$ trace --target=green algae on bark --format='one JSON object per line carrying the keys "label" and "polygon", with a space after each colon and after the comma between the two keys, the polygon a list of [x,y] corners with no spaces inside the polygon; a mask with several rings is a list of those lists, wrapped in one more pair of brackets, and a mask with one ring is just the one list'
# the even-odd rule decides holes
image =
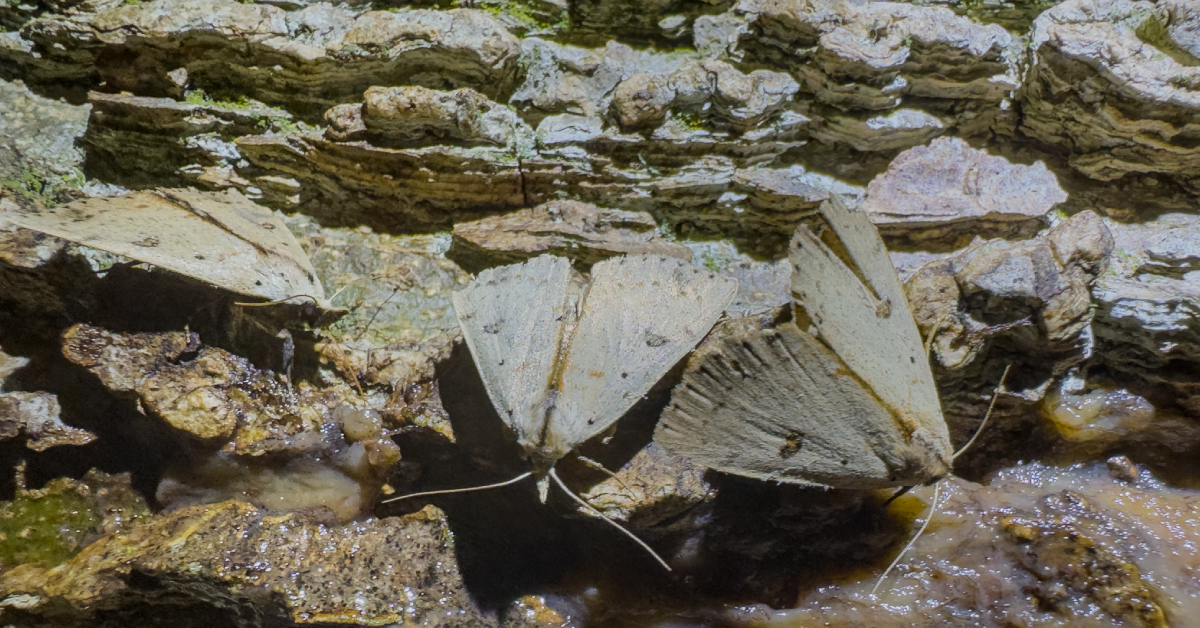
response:
{"label": "green algae on bark", "polygon": [[60,479],[52,482],[46,489],[24,494],[0,507],[0,565],[10,567],[20,564],[32,563],[46,567],[56,566],[80,551],[84,538],[101,521],[86,497],[71,489],[66,481]]}
{"label": "green algae on bark", "polygon": [[46,568],[57,566],[75,555],[86,545],[88,539],[102,533],[122,529],[148,515],[150,511],[144,500],[130,488],[128,475],[112,475],[92,470],[81,480],[58,478],[50,481],[43,489],[29,490],[19,486],[15,500],[0,503],[0,572],[26,563]]}

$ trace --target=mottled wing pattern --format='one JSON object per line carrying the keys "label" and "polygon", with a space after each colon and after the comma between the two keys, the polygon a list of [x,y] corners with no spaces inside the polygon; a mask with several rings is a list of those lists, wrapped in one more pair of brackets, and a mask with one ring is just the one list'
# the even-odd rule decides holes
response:
{"label": "mottled wing pattern", "polygon": [[679,259],[652,255],[631,255],[598,262],[592,269],[592,282],[585,297],[577,328],[566,352],[557,407],[547,431],[547,446],[562,454],[609,427],[642,398],[669,369],[690,352],[711,329],[735,295],[737,282],[695,267]]}
{"label": "mottled wing pattern", "polygon": [[828,244],[803,225],[798,228],[792,241],[789,257],[793,265],[792,288],[795,299],[811,319],[821,338],[895,416],[908,440],[925,442],[949,459],[950,443],[930,367],[904,292],[881,239],[865,214],[848,208],[836,198],[821,205],[821,212],[836,237],[831,244],[844,249],[846,261]]}
{"label": "mottled wing pattern", "polygon": [[756,478],[847,488],[876,488],[916,484],[945,473],[944,462],[929,447],[909,442],[891,415],[834,353],[808,333],[788,323],[774,329],[735,331],[713,339],[695,353],[656,430],[655,439],[671,452],[716,470]]}
{"label": "mottled wing pattern", "polygon": [[572,264],[565,258],[543,255],[524,263],[485,270],[463,290],[452,295],[459,324],[490,398],[499,415],[516,433],[521,444],[527,448],[540,445],[545,419],[544,407],[563,331],[572,316],[567,300]]}

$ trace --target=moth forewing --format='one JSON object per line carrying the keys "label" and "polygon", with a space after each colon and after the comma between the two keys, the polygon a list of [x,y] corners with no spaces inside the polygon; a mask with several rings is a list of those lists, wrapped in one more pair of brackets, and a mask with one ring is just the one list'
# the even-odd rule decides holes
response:
{"label": "moth forewing", "polygon": [[571,265],[568,259],[544,255],[521,264],[485,270],[466,288],[452,295],[455,311],[465,340],[493,405],[503,421],[515,432],[521,445],[527,449],[540,447],[545,429],[546,409],[552,402],[551,381],[564,332],[573,313],[569,298]]}
{"label": "moth forewing", "polygon": [[113,253],[198,280],[237,294],[275,302],[304,295],[325,311],[332,308],[304,250],[276,214],[233,191],[210,193],[187,189],[160,189],[152,191],[137,191],[121,197],[85,198],[50,207],[31,199],[19,202],[0,197],[0,220],[7,220],[21,227]]}
{"label": "moth forewing", "polygon": [[547,430],[547,447],[564,454],[613,425],[709,332],[736,294],[736,281],[715,275],[676,258],[648,255],[632,255],[606,260],[593,266],[591,284],[584,298],[577,327],[564,356],[559,400]]}
{"label": "moth forewing", "polygon": [[[878,233],[863,213],[849,208],[839,200],[831,200],[821,205],[821,213],[858,268],[856,272],[806,226],[797,228],[788,256],[793,267],[792,288],[797,305],[803,308],[822,341],[840,357],[894,415],[907,433],[937,450],[946,463],[943,472],[949,468],[950,444],[931,370],[904,292]],[[870,285],[864,285],[862,277],[869,278]]]}

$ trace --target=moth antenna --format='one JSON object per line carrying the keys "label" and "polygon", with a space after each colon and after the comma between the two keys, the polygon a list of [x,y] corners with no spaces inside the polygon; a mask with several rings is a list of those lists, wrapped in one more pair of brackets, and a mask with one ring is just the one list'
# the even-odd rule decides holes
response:
{"label": "moth antenna", "polygon": [[[931,356],[932,346],[937,333],[945,322],[953,313],[952,311],[946,311],[935,323],[931,329],[925,340],[923,348],[927,359]],[[883,503],[885,508],[898,498],[912,490],[916,486],[906,486],[900,488]],[[952,455],[952,460],[968,448],[981,431],[983,426],[991,412],[991,406],[985,418],[968,443],[956,453]],[[995,401],[995,396],[993,396],[993,406]],[[1005,376],[1008,372],[1006,367]],[[1002,375],[1001,383],[1004,381]]]}
{"label": "moth antenna", "polygon": [[628,492],[633,496],[633,492],[631,488],[621,480],[617,474],[609,470],[600,463],[588,457],[576,454],[576,458],[590,467],[606,474],[618,483]]}
{"label": "moth antenna", "polygon": [[658,555],[649,545],[615,521],[606,516],[570,490],[561,480],[552,466],[547,473],[566,494],[592,514],[598,517],[611,525],[627,536],[639,545],[645,550],[661,565],[669,572],[673,570],[665,560]]}
{"label": "moth antenna", "polygon": [[394,288],[393,291],[385,301],[378,306],[372,316],[363,328],[355,338],[354,342],[360,341],[381,311],[383,307],[387,305],[396,295],[399,291],[399,288]]}
{"label": "moth antenna", "polygon": [[893,569],[897,566],[906,553],[914,546],[916,542],[925,531],[930,523],[936,511],[940,491],[941,481],[934,484],[934,493],[932,501],[930,505],[929,513],[921,527],[916,534],[906,545],[891,563],[877,581],[871,592],[872,596],[876,595],[877,591]]}
{"label": "moth antenna", "polygon": [[329,297],[328,301],[332,303],[335,298],[352,285],[357,282],[364,279],[363,277],[358,277],[350,281],[345,285],[338,289],[334,294]]}
{"label": "moth antenna", "polygon": [[[328,300],[331,303],[344,291],[355,283],[365,278],[360,277],[351,280],[345,285],[338,289]],[[355,388],[360,395],[365,397],[360,381],[353,369],[346,369],[351,378]],[[335,343],[331,341],[330,345],[336,347],[341,358],[345,360],[347,357],[344,349],[340,343]],[[370,363],[370,350],[367,351],[367,362],[368,368]],[[371,320],[373,323],[374,315]],[[376,315],[379,313],[377,309]]]}
{"label": "moth antenna", "polygon": [[317,298],[311,295],[303,294],[293,295],[272,301],[259,303],[241,302],[234,302],[234,305],[245,307],[266,307],[281,304],[294,299],[307,299],[319,305],[319,302]]}
{"label": "moth antenna", "polygon": [[517,483],[531,476],[533,472],[527,472],[502,482],[486,485],[453,489],[449,489],[421,492],[396,497],[387,499],[380,502],[382,504],[413,498],[435,495],[457,493],[471,492],[498,488]]}
{"label": "moth antenna", "polygon": [[971,439],[952,455],[952,461],[956,459],[962,454],[970,448],[982,432],[984,427],[993,413],[993,410],[999,396],[1004,390],[1004,383],[1011,367],[1011,362],[1005,369],[995,389],[984,417]]}
{"label": "moth antenna", "polygon": [[[936,511],[941,481],[934,484],[934,494],[929,513],[921,528],[879,578],[871,591],[874,596],[890,572],[910,549],[924,532]],[[952,456],[952,460],[956,459],[963,453],[968,450],[982,432],[985,425],[992,415],[997,399],[1004,390],[1004,383],[1011,368],[1011,363],[1005,368],[994,392],[987,411],[979,426],[969,441]],[[901,488],[885,502],[885,506],[914,487],[910,486]],[[926,348],[927,352],[931,344],[927,342]],[[945,315],[938,324],[945,320]],[[929,339],[933,338],[932,332]]]}
{"label": "moth antenna", "polygon": [[932,346],[938,332],[947,319],[955,312],[951,311],[947,311],[937,320],[926,338],[924,345],[924,352],[927,359],[931,356]]}

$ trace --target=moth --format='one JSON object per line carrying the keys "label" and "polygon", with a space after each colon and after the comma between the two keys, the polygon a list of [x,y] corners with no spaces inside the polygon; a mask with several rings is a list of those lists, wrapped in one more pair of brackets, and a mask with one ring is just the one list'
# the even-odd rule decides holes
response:
{"label": "moth", "polygon": [[460,327],[490,399],[502,420],[512,429],[538,477],[543,477],[562,458],[588,439],[607,430],[706,335],[736,294],[736,282],[694,267],[680,259],[650,255],[631,255],[603,260],[592,267],[591,280],[578,295],[572,295],[572,263],[566,258],[544,255],[527,262],[483,271],[467,288],[452,295]]}
{"label": "moth", "polygon": [[505,482],[458,491],[500,487],[535,475],[541,501],[546,502],[550,480],[581,505],[631,537],[670,569],[646,544],[579,498],[560,481],[554,465],[584,442],[608,430],[710,331],[735,296],[738,282],[695,267],[678,258],[640,254],[607,259],[592,266],[589,282],[581,286],[574,280],[571,262],[566,258],[543,255],[526,262],[483,271],[467,287],[452,296],[460,328],[493,406],[525,452],[532,470]]}
{"label": "moth", "polygon": [[87,198],[49,208],[33,202],[21,203],[0,198],[0,221],[8,220],[18,226],[140,261],[237,294],[274,302],[304,297],[321,310],[333,310],[305,251],[277,215],[234,191],[206,193],[190,189],[159,189],[151,191],[137,191],[121,197]]}
{"label": "moth", "polygon": [[789,249],[796,320],[771,329],[736,330],[697,349],[656,429],[655,440],[673,453],[715,470],[753,478],[841,488],[869,489],[919,485],[949,473],[952,448],[927,356],[901,285],[879,234],[863,212],[852,210],[836,198],[821,204],[820,213],[828,227],[819,233],[802,224],[795,232]]}

